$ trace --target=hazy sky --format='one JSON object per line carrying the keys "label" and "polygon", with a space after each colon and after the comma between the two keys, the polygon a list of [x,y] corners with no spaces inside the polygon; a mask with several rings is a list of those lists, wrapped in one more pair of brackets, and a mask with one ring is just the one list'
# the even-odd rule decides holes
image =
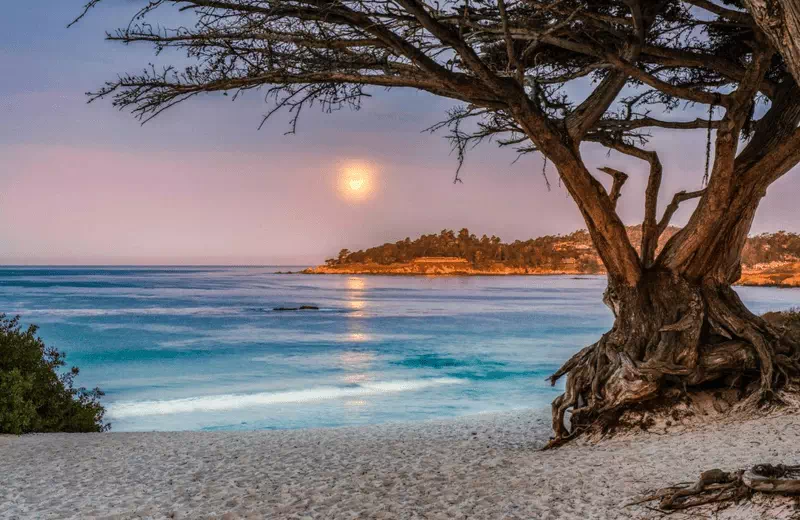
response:
{"label": "hazy sky", "polygon": [[[316,263],[344,248],[357,249],[447,228],[467,227],[477,234],[495,234],[507,240],[570,232],[584,226],[577,210],[549,171],[554,190],[548,193],[541,176],[542,157],[529,156],[512,165],[515,153],[484,144],[471,153],[462,172],[464,184],[452,185],[456,162],[444,137],[421,132],[440,119],[451,102],[411,91],[374,89],[361,111],[326,114],[310,109],[301,120],[297,135],[285,136],[289,115],[279,114],[260,131],[256,129],[266,108],[262,94],[253,91],[234,103],[220,96],[200,97],[169,111],[145,126],[102,101],[87,106],[85,94],[120,73],[136,71],[157,60],[147,46],[124,46],[103,41],[104,31],[126,24],[137,3],[130,0],[106,0],[77,27],[65,28],[86,0],[38,0],[11,3],[0,22],[0,263],[256,263],[261,264]],[[705,134],[662,132],[652,143],[665,165],[662,207],[676,190],[698,189],[704,165]],[[753,231],[800,230],[796,216],[797,172],[792,172],[772,187],[757,216]],[[639,222],[647,168],[640,162],[590,147],[586,149],[587,165],[625,168],[632,176],[620,202],[620,214],[627,224]],[[336,190],[337,168],[348,162],[370,163],[376,171],[371,198],[361,201],[345,201]],[[686,220],[686,208],[677,217],[678,224]],[[676,113],[675,118],[696,116]]]}

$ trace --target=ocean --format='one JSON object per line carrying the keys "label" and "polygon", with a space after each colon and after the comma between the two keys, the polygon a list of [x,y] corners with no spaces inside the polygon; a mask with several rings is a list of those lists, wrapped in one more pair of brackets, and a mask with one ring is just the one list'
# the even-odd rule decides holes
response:
{"label": "ocean", "polygon": [[[613,324],[611,312],[600,302],[606,279],[597,276],[423,277],[274,274],[299,267],[0,267],[0,312],[21,316],[23,324],[36,323],[43,341],[67,353],[67,363],[81,368],[77,383],[90,388],[98,386],[107,393],[103,399],[113,431],[279,429],[357,425],[442,418],[526,408],[546,408],[563,386],[551,387],[544,379],[573,353],[594,341]],[[800,306],[800,289],[757,288],[737,288],[745,303],[757,313]],[[275,311],[277,307],[296,308],[306,304],[319,310]]]}

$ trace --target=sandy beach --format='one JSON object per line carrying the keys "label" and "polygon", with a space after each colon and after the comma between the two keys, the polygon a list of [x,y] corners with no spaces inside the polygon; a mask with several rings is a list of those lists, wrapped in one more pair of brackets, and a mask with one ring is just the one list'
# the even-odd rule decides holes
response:
{"label": "sandy beach", "polygon": [[[662,516],[641,506],[625,507],[636,496],[667,484],[695,480],[701,471],[717,467],[728,471],[762,462],[795,463],[800,459],[800,416],[784,416],[668,434],[649,433],[603,441],[596,445],[575,444],[553,451],[539,451],[550,433],[548,419],[541,411],[478,415],[454,420],[350,428],[277,431],[74,434],[0,436],[0,519],[127,518],[407,519],[658,518]],[[784,501],[766,508],[762,505],[743,504],[717,512],[712,518],[790,518],[794,504]],[[676,512],[672,518],[689,518]]]}

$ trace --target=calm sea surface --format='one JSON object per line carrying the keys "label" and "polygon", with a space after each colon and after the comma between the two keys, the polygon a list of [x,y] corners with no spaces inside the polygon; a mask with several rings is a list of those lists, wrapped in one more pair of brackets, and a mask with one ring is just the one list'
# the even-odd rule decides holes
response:
{"label": "calm sea surface", "polygon": [[[561,389],[549,387],[544,379],[575,351],[597,339],[612,324],[611,313],[601,304],[604,277],[473,277],[455,278],[276,275],[277,268],[18,268],[0,268],[0,312],[21,315],[24,323],[38,323],[42,339],[68,353],[67,362],[81,367],[80,385],[102,387],[113,431],[166,430],[269,429],[349,425],[426,419],[548,405]],[[800,306],[800,289],[739,288],[744,301],[757,313]],[[319,310],[278,312],[276,306],[318,305]]]}

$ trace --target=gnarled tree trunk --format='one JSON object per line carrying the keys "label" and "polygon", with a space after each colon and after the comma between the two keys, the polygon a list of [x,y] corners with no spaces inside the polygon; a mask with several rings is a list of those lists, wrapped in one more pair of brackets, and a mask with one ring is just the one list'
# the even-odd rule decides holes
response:
{"label": "gnarled tree trunk", "polygon": [[[737,160],[722,156],[735,150],[736,140],[729,140],[728,149],[718,143],[716,180],[703,195],[688,225],[667,244],[656,260],[640,266],[638,277],[620,276],[609,263],[609,284],[603,300],[615,313],[614,327],[600,339],[571,358],[551,379],[552,384],[567,374],[565,393],[553,402],[554,446],[582,432],[610,427],[626,410],[648,402],[656,406],[662,398],[699,388],[736,386],[741,389],[743,398],[755,403],[771,397],[774,389],[800,376],[800,344],[749,311],[731,287],[740,277],[742,252],[758,206],[769,184],[787,170],[769,156],[753,158],[749,152],[763,144],[760,133]],[[798,117],[792,110],[774,112],[762,122],[761,133],[766,132],[768,123],[772,122],[771,139],[787,139],[776,128],[793,129]],[[572,409],[569,428],[565,423],[566,413]],[[738,135],[738,125],[733,125],[728,133]],[[727,181],[721,187],[719,179]]]}
{"label": "gnarled tree trunk", "polygon": [[[645,272],[636,286],[610,284],[603,299],[616,317],[613,328],[596,343],[579,352],[551,377],[552,383],[568,373],[565,392],[553,402],[553,425],[556,444],[593,428],[603,429],[613,424],[626,407],[668,395],[673,388],[681,391],[711,384],[729,387],[736,385],[747,395],[754,395],[758,399],[769,397],[774,386],[786,383],[800,372],[800,345],[748,310],[731,287],[712,279],[691,281],[676,273],[657,268]],[[565,414],[571,408],[570,429],[565,424]]]}
{"label": "gnarled tree trunk", "polygon": [[[554,446],[580,433],[609,427],[628,409],[647,402],[658,405],[658,399],[700,387],[736,387],[755,404],[771,397],[774,390],[800,376],[800,344],[749,311],[731,287],[740,277],[741,255],[758,205],[765,192],[768,176],[749,176],[740,170],[734,187],[723,202],[725,211],[707,208],[708,197],[703,197],[692,221],[667,246],[651,266],[642,268],[637,281],[632,284],[611,272],[604,300],[615,315],[614,327],[596,343],[585,348],[565,363],[550,379],[553,384],[567,374],[565,393],[553,402]],[[565,423],[566,413],[572,409],[569,428]],[[708,239],[698,243],[697,234],[705,234]],[[716,216],[712,219],[703,216],[706,211]]]}
{"label": "gnarled tree trunk", "polygon": [[[553,383],[566,374],[566,392],[553,402],[554,445],[592,428],[607,428],[626,410],[645,402],[658,403],[658,398],[697,387],[740,385],[743,398],[756,403],[772,396],[774,390],[800,376],[800,344],[749,311],[731,287],[740,277],[742,252],[759,204],[770,184],[788,171],[800,158],[800,99],[797,85],[791,82],[781,86],[768,113],[759,122],[747,146],[737,155],[739,139],[757,82],[769,63],[770,53],[757,55],[741,88],[728,99],[727,113],[717,128],[714,165],[707,189],[694,193],[701,198],[687,225],[669,241],[656,259],[653,250],[667,213],[654,234],[643,241],[642,263],[628,268],[632,275],[618,269],[621,264],[604,261],[609,273],[609,284],[604,300],[615,314],[615,326],[596,343],[580,351],[549,379]],[[657,155],[629,145],[612,143],[611,148],[651,162],[645,217],[652,229],[661,173]],[[581,202],[581,186],[568,183],[569,163],[558,168],[575,199]],[[631,244],[606,233],[597,233],[615,240],[611,250],[628,252]],[[565,423],[566,412],[571,409],[570,428]],[[584,210],[590,232],[594,223]]]}

